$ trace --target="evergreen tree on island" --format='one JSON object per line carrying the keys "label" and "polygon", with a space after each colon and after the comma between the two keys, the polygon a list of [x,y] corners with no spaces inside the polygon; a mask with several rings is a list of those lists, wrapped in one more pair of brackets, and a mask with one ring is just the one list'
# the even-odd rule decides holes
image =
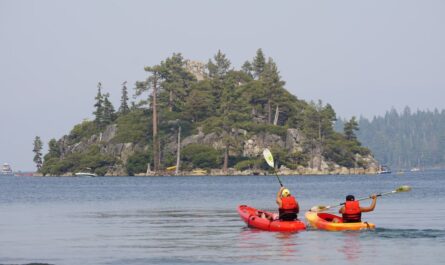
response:
{"label": "evergreen tree on island", "polygon": [[121,114],[127,114],[130,110],[129,106],[128,105],[128,100],[129,100],[127,88],[126,83],[127,85],[127,81],[124,81],[122,84],[121,102],[118,112]]}
{"label": "evergreen tree on island", "polygon": [[104,99],[101,91],[102,87],[102,85],[100,81],[97,86],[98,90],[97,94],[95,98],[96,102],[94,105],[94,106],[96,109],[94,113],[93,113],[95,116],[95,120],[94,120],[96,124],[99,128],[102,128],[103,126],[104,112],[104,108],[103,103],[104,105]]}
{"label": "evergreen tree on island", "polygon": [[344,134],[347,140],[352,141],[356,141],[357,139],[356,133],[355,132],[359,130],[359,126],[357,121],[356,120],[355,116],[353,116],[349,121],[345,123],[344,128]]}
{"label": "evergreen tree on island", "polygon": [[113,123],[116,117],[115,112],[114,106],[112,104],[109,100],[109,93],[107,93],[103,95],[103,111],[102,126],[105,126],[110,124]]}
{"label": "evergreen tree on island", "polygon": [[38,136],[36,136],[34,140],[34,146],[33,151],[35,155],[34,156],[33,160],[36,165],[38,172],[42,166],[43,163],[42,158],[42,152],[43,144],[40,137]]}

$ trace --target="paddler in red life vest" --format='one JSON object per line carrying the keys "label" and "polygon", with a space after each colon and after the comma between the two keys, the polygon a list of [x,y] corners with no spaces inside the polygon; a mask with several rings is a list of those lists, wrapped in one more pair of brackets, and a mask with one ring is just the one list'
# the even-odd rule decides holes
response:
{"label": "paddler in red life vest", "polygon": [[292,221],[296,219],[297,219],[297,215],[299,212],[299,206],[294,196],[291,195],[289,190],[285,187],[281,187],[277,194],[276,201],[279,207],[279,220]]}
{"label": "paddler in red life vest", "polygon": [[342,214],[343,221],[344,223],[348,223],[361,222],[361,213],[365,212],[369,212],[373,211],[376,205],[376,201],[377,197],[376,195],[372,195],[371,197],[373,200],[370,206],[368,207],[360,207],[359,201],[355,201],[355,197],[352,195],[348,195],[347,197],[346,195],[346,200],[345,205],[340,208],[338,212]]}

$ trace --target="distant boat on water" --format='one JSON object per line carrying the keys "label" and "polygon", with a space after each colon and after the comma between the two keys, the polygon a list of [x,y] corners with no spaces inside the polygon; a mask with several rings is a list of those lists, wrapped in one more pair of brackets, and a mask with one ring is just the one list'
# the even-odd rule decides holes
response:
{"label": "distant boat on water", "polygon": [[14,174],[9,164],[8,163],[4,163],[1,168],[0,173],[1,176],[14,176]]}
{"label": "distant boat on water", "polygon": [[378,172],[378,174],[390,174],[391,172],[390,168],[387,166],[381,166]]}
{"label": "distant boat on water", "polygon": [[97,177],[97,174],[88,172],[78,172],[74,174],[76,175],[75,176],[91,177]]}

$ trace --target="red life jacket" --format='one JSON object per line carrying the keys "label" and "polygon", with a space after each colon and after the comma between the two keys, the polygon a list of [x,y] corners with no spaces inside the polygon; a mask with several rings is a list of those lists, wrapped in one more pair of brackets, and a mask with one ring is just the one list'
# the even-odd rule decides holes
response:
{"label": "red life jacket", "polygon": [[361,222],[361,211],[360,206],[358,201],[346,201],[345,204],[344,208],[344,212],[342,215],[343,218],[343,222],[347,223],[356,222]]}
{"label": "red life jacket", "polygon": [[279,213],[280,219],[286,219],[293,220],[297,218],[297,214],[299,213],[299,207],[298,203],[295,198],[291,194],[290,196],[281,198],[282,202],[282,206],[279,209]]}

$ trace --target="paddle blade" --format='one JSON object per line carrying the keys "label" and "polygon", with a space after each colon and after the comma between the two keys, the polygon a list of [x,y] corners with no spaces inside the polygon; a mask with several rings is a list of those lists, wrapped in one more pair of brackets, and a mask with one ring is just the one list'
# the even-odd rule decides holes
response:
{"label": "paddle blade", "polygon": [[329,209],[329,207],[322,205],[315,205],[317,206],[313,206],[310,210],[312,212],[319,212]]}
{"label": "paddle blade", "polygon": [[396,192],[407,192],[411,191],[412,188],[410,186],[404,185],[396,189]]}
{"label": "paddle blade", "polygon": [[269,166],[273,168],[274,168],[274,161],[273,156],[269,149],[267,149],[267,148],[263,150],[263,154],[264,158]]}

